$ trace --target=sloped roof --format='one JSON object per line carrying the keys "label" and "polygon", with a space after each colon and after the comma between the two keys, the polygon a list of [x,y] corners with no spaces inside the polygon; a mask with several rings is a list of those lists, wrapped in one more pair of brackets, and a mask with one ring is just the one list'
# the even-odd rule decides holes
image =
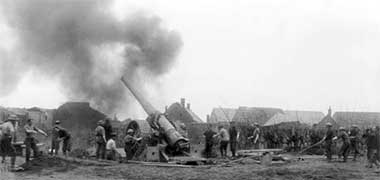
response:
{"label": "sloped roof", "polygon": [[[172,117],[176,117],[175,120],[180,120],[184,122],[185,124],[190,123],[204,123],[201,118],[192,111],[192,110],[182,106],[180,103],[176,102],[169,106],[167,113]],[[182,112],[187,114],[192,118],[190,119],[182,119],[177,117],[177,115],[182,113]],[[187,122],[190,121],[192,122]]]}
{"label": "sloped roof", "polygon": [[378,112],[335,112],[333,116],[333,117],[340,126],[348,127],[349,126],[354,125],[354,124],[359,126],[360,127],[368,127],[378,125],[380,125],[380,113]]}
{"label": "sloped roof", "polygon": [[263,125],[270,119],[275,115],[279,113],[283,113],[282,109],[276,108],[256,107],[239,107],[236,112],[232,120],[238,122],[246,122],[251,123],[255,122],[259,124],[259,125]]}
{"label": "sloped roof", "polygon": [[321,112],[311,111],[284,111],[284,113],[279,113],[275,115],[269,120],[266,122],[264,126],[268,126],[286,122],[300,122],[301,124],[305,124],[310,126],[319,122],[324,116],[325,115]]}
{"label": "sloped roof", "polygon": [[327,115],[317,124],[317,128],[323,128],[325,127],[327,123],[331,123],[333,128],[338,128],[339,125],[338,124],[334,118],[330,115],[329,114]]}
{"label": "sloped roof", "polygon": [[193,117],[194,121],[196,121],[198,123],[204,123],[204,121],[196,114],[190,109],[186,108],[184,108],[187,112],[188,113]]}
{"label": "sloped roof", "polygon": [[212,113],[211,113],[209,121],[212,122],[227,122],[232,120],[236,113],[237,109],[229,108],[213,108]]}

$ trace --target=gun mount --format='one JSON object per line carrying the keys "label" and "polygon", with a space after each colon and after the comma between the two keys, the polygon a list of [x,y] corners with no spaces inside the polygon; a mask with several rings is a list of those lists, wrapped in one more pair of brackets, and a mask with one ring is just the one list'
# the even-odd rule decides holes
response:
{"label": "gun mount", "polygon": [[121,80],[124,84],[134,96],[139,103],[143,108],[148,115],[147,121],[152,129],[160,133],[163,138],[164,142],[166,142],[168,146],[167,148],[172,154],[185,153],[189,147],[188,139],[184,138],[176,129],[171,122],[167,119],[163,113],[161,113],[140,94],[134,87],[134,86],[123,77],[122,76]]}

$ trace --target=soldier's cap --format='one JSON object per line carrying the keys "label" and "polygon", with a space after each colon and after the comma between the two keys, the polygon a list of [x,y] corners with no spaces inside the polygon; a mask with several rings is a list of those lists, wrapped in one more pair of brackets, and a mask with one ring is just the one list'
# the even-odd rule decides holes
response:
{"label": "soldier's cap", "polygon": [[129,129],[128,128],[127,133],[133,133],[135,131],[133,129]]}
{"label": "soldier's cap", "polygon": [[61,121],[60,120],[56,120],[55,123],[56,124],[61,124]]}
{"label": "soldier's cap", "polygon": [[99,125],[103,124],[105,122],[102,120],[100,120],[96,123]]}
{"label": "soldier's cap", "polygon": [[330,123],[326,123],[326,126],[332,126],[332,124]]}
{"label": "soldier's cap", "polygon": [[341,131],[345,131],[345,128],[344,127],[340,127],[339,130]]}
{"label": "soldier's cap", "polygon": [[13,115],[9,115],[7,119],[9,121],[18,121],[19,119],[17,116],[12,114]]}

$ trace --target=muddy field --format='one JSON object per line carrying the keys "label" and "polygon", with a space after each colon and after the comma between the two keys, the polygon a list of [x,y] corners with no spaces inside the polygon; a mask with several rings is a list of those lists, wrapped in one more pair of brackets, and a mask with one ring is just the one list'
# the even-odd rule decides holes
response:
{"label": "muddy field", "polygon": [[93,163],[89,162],[85,163],[75,163],[52,158],[46,157],[38,161],[34,161],[33,165],[27,171],[12,173],[2,171],[1,179],[5,179],[9,180],[14,179],[39,179],[43,180],[54,179],[82,179],[95,180],[118,179],[181,179],[185,180],[196,179],[220,179],[224,180],[235,179],[288,179],[292,180],[305,179],[371,179],[375,180],[380,179],[380,173],[378,173],[376,168],[369,169],[365,167],[365,160],[364,158],[357,162],[350,161],[347,163],[335,162],[329,163],[319,156],[308,156],[301,160],[294,159],[291,163],[279,165],[272,165],[267,167],[257,164],[252,159],[245,159],[238,162],[227,164],[220,163],[221,159],[217,165],[187,168],[179,167],[157,167],[138,164],[121,164],[117,163],[111,164]]}

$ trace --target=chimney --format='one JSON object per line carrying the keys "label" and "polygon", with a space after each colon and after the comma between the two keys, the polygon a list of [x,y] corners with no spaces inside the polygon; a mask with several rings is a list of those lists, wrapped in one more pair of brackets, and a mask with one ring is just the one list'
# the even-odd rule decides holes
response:
{"label": "chimney", "polygon": [[328,112],[328,116],[331,116],[332,114],[331,106],[330,108],[329,106]]}
{"label": "chimney", "polygon": [[181,106],[185,108],[185,98],[181,98],[180,100]]}
{"label": "chimney", "polygon": [[206,122],[209,123],[210,123],[210,115],[207,114],[206,118]]}
{"label": "chimney", "polygon": [[190,103],[187,103],[187,109],[190,110]]}

